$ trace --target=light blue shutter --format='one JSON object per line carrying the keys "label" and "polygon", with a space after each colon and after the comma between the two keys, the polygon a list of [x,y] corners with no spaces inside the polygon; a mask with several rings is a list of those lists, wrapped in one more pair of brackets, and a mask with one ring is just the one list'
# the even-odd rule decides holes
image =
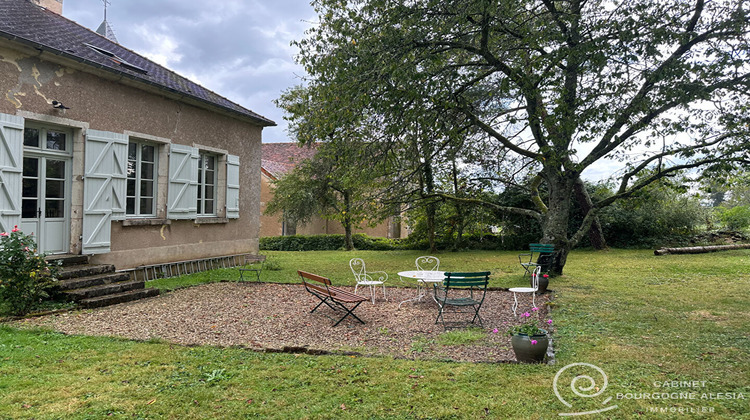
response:
{"label": "light blue shutter", "polygon": [[20,205],[21,199],[23,134],[24,121],[22,117],[5,114],[0,114],[0,232],[9,232],[15,225],[20,225],[21,215]]}
{"label": "light blue shutter", "polygon": [[125,182],[127,163],[127,149],[128,139],[126,135],[89,129],[86,134],[85,152],[83,232],[82,250],[84,254],[94,254],[110,252],[111,232],[111,221],[114,214],[124,213]]}
{"label": "light blue shutter", "polygon": [[227,155],[227,178],[226,201],[226,218],[235,219],[240,217],[239,198],[240,180],[239,163],[239,157],[234,155]]}
{"label": "light blue shutter", "polygon": [[170,219],[195,219],[197,216],[197,199],[198,167],[199,153],[198,149],[188,146],[176,144],[172,144],[170,148],[169,163],[169,175],[168,196],[167,217]]}

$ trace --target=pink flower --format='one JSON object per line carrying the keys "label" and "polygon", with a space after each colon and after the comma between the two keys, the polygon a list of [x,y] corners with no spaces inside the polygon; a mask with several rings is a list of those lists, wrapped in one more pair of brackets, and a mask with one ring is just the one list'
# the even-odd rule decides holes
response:
{"label": "pink flower", "polygon": [[522,316],[526,317],[530,317],[532,315],[528,312],[525,312]]}
{"label": "pink flower", "polygon": [[5,232],[1,232],[0,235],[0,236],[7,237],[8,235],[9,234]]}
{"label": "pink flower", "polygon": [[533,306],[532,311],[537,311],[540,309],[538,307],[534,307]]}
{"label": "pink flower", "polygon": [[535,345],[539,342],[537,340],[533,340],[533,339],[529,342],[531,342],[531,345]]}
{"label": "pink flower", "polygon": [[543,276],[544,278],[548,278],[550,276],[548,274],[544,274]]}
{"label": "pink flower", "polygon": [[15,225],[13,229],[12,228],[11,232],[18,232],[19,230],[17,225]]}
{"label": "pink flower", "polygon": [[547,324],[552,325],[552,321],[550,318],[548,321],[547,319]]}
{"label": "pink flower", "polygon": [[496,328],[492,330],[492,333],[496,334],[498,333],[498,329]]}

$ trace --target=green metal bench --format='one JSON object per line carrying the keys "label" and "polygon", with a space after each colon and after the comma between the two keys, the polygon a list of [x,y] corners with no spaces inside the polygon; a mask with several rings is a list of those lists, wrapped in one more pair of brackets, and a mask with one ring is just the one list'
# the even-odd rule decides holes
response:
{"label": "green metal bench", "polygon": [[238,269],[240,277],[239,278],[240,281],[244,281],[244,273],[254,273],[256,277],[257,281],[260,281],[260,277],[266,257],[265,255],[246,255],[244,264]]}
{"label": "green metal bench", "polygon": [[[545,244],[533,243],[529,245],[530,252],[521,254],[518,255],[520,265],[525,269],[523,276],[524,277],[529,274],[538,266],[546,265],[545,259],[550,258],[554,252],[554,245],[550,244]],[[543,271],[549,271],[543,269],[546,267],[542,267]]]}
{"label": "green metal bench", "polygon": [[453,325],[460,324],[467,324],[456,321],[446,322],[444,316],[446,312],[446,308],[452,307],[456,308],[450,313],[464,313],[473,314],[472,320],[468,324],[472,324],[478,321],[481,327],[482,322],[479,312],[485,297],[490,273],[488,270],[481,272],[446,272],[442,285],[434,284],[435,292],[435,299],[439,307],[439,312],[435,323],[442,321],[444,328],[447,329],[449,324]]}

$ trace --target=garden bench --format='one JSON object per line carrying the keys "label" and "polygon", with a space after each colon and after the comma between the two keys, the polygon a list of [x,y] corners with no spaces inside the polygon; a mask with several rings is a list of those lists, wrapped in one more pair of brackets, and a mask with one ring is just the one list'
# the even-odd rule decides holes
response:
{"label": "garden bench", "polygon": [[518,255],[520,265],[525,269],[523,276],[524,278],[526,274],[530,274],[538,266],[542,266],[542,271],[549,271],[549,261],[554,251],[554,245],[550,244],[543,244],[533,243],[529,245],[530,252],[521,254]]}
{"label": "garden bench", "polygon": [[244,280],[243,273],[255,273],[257,281],[260,281],[260,275],[263,268],[263,265],[266,259],[266,255],[246,255],[245,260],[243,266],[239,268],[239,280],[242,281]]}
{"label": "garden bench", "polygon": [[318,275],[298,270],[298,273],[307,292],[319,299],[320,303],[309,312],[314,313],[322,304],[326,304],[330,308],[337,312],[341,309],[346,313],[340,319],[333,324],[334,327],[350,315],[363,324],[366,323],[356,316],[353,312],[361,303],[369,299],[332,286],[329,279]]}

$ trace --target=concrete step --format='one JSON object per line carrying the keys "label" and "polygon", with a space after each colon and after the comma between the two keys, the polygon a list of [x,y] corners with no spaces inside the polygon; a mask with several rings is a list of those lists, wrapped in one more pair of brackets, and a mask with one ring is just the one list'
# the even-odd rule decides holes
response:
{"label": "concrete step", "polygon": [[52,263],[57,262],[63,267],[75,265],[82,265],[88,264],[89,258],[87,255],[61,254],[46,256],[45,260]]}
{"label": "concrete step", "polygon": [[104,296],[107,295],[112,295],[138,289],[144,289],[145,286],[143,281],[127,281],[125,282],[121,282],[110,284],[106,284],[88,287],[66,291],[65,293],[74,300],[79,301],[86,299]]}
{"label": "concrete step", "polygon": [[96,275],[115,273],[115,266],[110,264],[95,265],[87,264],[78,264],[76,265],[62,267],[58,276],[58,280],[63,280],[81,277],[86,277]]}
{"label": "concrete step", "polygon": [[131,277],[129,273],[117,272],[118,273],[99,274],[83,277],[77,277],[59,281],[58,284],[59,290],[64,292],[67,291],[89,287],[129,281]]}
{"label": "concrete step", "polygon": [[82,307],[89,308],[100,307],[137,300],[148,297],[156,296],[159,294],[159,290],[154,288],[149,288],[147,289],[137,289],[115,294],[90,298],[81,300],[79,303]]}

